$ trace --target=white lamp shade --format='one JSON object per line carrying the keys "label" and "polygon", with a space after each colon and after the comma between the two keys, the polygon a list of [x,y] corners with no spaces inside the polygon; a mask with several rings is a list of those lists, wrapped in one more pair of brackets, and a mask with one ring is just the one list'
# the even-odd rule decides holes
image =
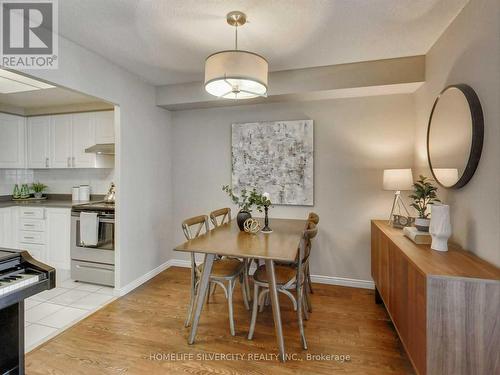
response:
{"label": "white lamp shade", "polygon": [[207,92],[214,96],[232,99],[243,99],[266,95],[268,82],[268,63],[262,56],[248,51],[231,50],[215,53],[207,58],[205,64],[205,88]]}
{"label": "white lamp shade", "polygon": [[458,169],[454,168],[434,168],[433,172],[436,178],[442,185],[446,187],[450,187],[456,184],[456,183],[459,179],[458,173]]}
{"label": "white lamp shade", "polygon": [[411,169],[388,169],[383,171],[383,189],[386,190],[396,191],[401,190],[412,190],[413,186],[413,178]]}

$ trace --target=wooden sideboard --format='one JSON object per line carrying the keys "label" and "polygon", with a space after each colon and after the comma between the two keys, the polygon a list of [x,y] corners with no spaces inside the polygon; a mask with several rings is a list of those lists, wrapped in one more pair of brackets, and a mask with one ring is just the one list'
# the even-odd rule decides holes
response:
{"label": "wooden sideboard", "polygon": [[500,374],[500,270],[469,252],[451,246],[448,252],[438,252],[430,249],[430,245],[417,245],[403,235],[403,231],[387,225],[387,221],[373,220],[371,224],[371,272],[376,286],[375,297],[377,302],[383,302],[391,318],[408,355],[417,373],[430,375],[459,374]]}

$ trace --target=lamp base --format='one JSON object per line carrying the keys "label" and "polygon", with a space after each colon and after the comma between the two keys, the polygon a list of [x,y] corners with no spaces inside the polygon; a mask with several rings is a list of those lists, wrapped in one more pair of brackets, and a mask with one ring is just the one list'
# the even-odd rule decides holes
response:
{"label": "lamp base", "polygon": [[272,233],[273,231],[272,229],[266,226],[267,227],[265,227],[260,231],[265,234],[268,233]]}
{"label": "lamp base", "polygon": [[393,216],[396,208],[397,206],[400,210],[401,204],[405,210],[409,218],[410,216],[409,212],[401,197],[401,190],[400,192],[399,190],[395,192],[394,198],[390,215],[388,222],[389,226],[393,224]]}

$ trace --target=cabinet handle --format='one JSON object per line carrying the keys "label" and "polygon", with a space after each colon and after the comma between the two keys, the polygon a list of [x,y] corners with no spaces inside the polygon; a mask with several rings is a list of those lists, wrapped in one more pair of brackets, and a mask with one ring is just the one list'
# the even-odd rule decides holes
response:
{"label": "cabinet handle", "polygon": [[72,167],[75,167],[75,157],[72,157]]}
{"label": "cabinet handle", "polygon": [[25,211],[24,214],[27,215],[32,215],[35,213],[31,211]]}
{"label": "cabinet handle", "polygon": [[34,237],[30,236],[24,236],[24,239],[34,239]]}
{"label": "cabinet handle", "polygon": [[25,227],[33,227],[36,225],[32,224],[24,224]]}
{"label": "cabinet handle", "polygon": [[47,157],[45,161],[45,167],[48,168],[49,166],[49,158]]}
{"label": "cabinet handle", "polygon": [[71,159],[69,156],[67,159],[67,167],[71,167]]}

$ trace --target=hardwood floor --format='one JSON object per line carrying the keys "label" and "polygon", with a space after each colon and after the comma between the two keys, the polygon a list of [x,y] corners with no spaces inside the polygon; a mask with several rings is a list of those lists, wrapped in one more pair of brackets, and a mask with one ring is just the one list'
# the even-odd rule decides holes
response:
{"label": "hardwood floor", "polygon": [[[239,287],[235,290],[235,314],[236,336],[230,336],[226,301],[219,287],[213,300],[204,308],[195,344],[187,345],[188,329],[183,327],[189,295],[189,269],[170,268],[127,295],[115,301],[28,354],[26,358],[26,374],[205,374],[294,374],[301,373],[330,375],[336,373],[363,374],[413,374],[413,370],[384,308],[374,303],[374,292],[369,290],[314,284],[315,292],[312,296],[313,312],[309,321],[305,322],[309,350],[302,351],[295,312],[286,296],[280,296],[286,352],[296,358],[283,364],[276,360],[277,349],[270,306],[259,314],[253,341],[246,340],[251,313],[244,308]],[[244,360],[211,360],[209,356],[218,354],[245,355]],[[342,355],[351,357],[346,361],[324,358],[306,359],[308,355]],[[261,356],[258,360],[249,360],[248,355]],[[185,360],[182,355],[193,356],[194,360]],[[177,355],[173,360],[168,360],[168,355]],[[197,356],[205,356],[203,361]]]}

